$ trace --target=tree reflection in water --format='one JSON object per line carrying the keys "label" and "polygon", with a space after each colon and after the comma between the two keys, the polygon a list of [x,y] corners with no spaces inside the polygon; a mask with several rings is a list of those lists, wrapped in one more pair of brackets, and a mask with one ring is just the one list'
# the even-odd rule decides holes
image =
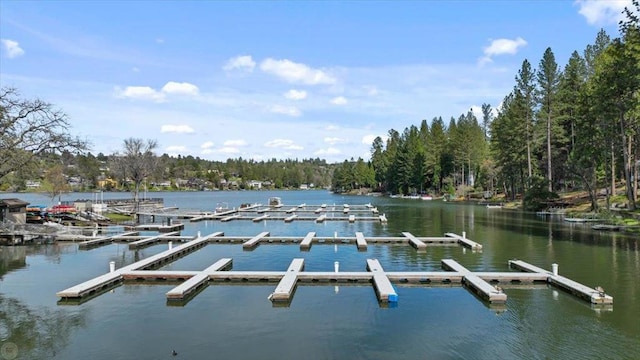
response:
{"label": "tree reflection in water", "polygon": [[[38,307],[29,307],[16,298],[8,297],[0,292],[0,359],[52,359],[56,353],[65,348],[68,344],[70,336],[75,329],[84,326],[86,321],[86,311],[72,312],[61,309],[42,306]],[[27,267],[26,256],[30,253],[39,251],[33,247],[21,247],[0,247],[0,282],[5,273]]]}

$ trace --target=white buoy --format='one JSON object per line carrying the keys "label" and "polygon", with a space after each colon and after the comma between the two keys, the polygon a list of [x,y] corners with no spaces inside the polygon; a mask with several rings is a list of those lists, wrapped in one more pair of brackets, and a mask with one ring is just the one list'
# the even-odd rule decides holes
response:
{"label": "white buoy", "polygon": [[334,263],[334,269],[336,273],[339,272],[339,263],[340,262],[336,261]]}
{"label": "white buoy", "polygon": [[553,265],[552,263],[552,272],[554,276],[558,276],[558,264],[554,263]]}
{"label": "white buoy", "polygon": [[172,245],[172,241],[170,241],[169,240],[168,245],[169,250],[171,250],[173,246]]}
{"label": "white buoy", "polygon": [[109,266],[110,272],[114,272],[115,270],[115,261],[110,261]]}

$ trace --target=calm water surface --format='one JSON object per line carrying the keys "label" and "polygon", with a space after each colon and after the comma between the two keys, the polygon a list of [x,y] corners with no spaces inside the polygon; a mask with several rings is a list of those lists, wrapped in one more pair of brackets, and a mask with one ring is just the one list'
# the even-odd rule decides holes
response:
{"label": "calm water surface", "polygon": [[[223,257],[233,257],[233,270],[285,270],[294,257],[303,257],[306,271],[333,271],[333,261],[340,261],[340,271],[365,271],[367,258],[378,258],[386,271],[439,271],[442,258],[452,258],[474,271],[508,271],[507,260],[517,258],[547,269],[558,262],[561,274],[591,287],[599,285],[615,298],[613,308],[597,308],[562,291],[543,286],[505,288],[509,300],[505,307],[489,307],[462,287],[396,287],[400,301],[395,308],[380,308],[372,286],[299,286],[289,307],[273,307],[267,296],[275,289],[275,283],[255,285],[211,285],[183,307],[167,306],[165,295],[175,284],[147,285],[124,285],[78,306],[58,305],[55,293],[108,271],[108,262],[115,261],[118,268],[167,249],[165,243],[130,252],[126,245],[114,244],[86,251],[70,243],[41,246],[0,248],[0,359],[353,359],[640,359],[640,253],[637,238],[615,233],[594,232],[587,226],[538,217],[534,214],[435,201],[340,196],[323,191],[295,191],[291,192],[231,192],[153,193],[153,197],[164,197],[165,205],[212,211],[218,202],[227,202],[231,207],[246,203],[266,203],[270,196],[280,196],[285,204],[362,204],[371,202],[387,215],[390,223],[362,222],[357,223],[296,221],[288,225],[279,220],[256,223],[245,221],[187,223],[183,235],[224,231],[226,235],[252,236],[267,230],[274,236],[302,236],[313,230],[320,236],[353,236],[357,230],[368,236],[399,236],[404,230],[419,236],[440,236],[446,232],[462,233],[485,246],[480,254],[458,247],[431,247],[423,254],[407,246],[370,245],[367,252],[358,252],[354,245],[313,245],[310,252],[300,252],[298,245],[261,245],[251,252],[243,251],[240,244],[210,245],[165,267],[172,270],[201,270]],[[20,197],[35,204],[49,204],[45,196],[30,194],[1,194],[0,197]],[[63,200],[94,197],[90,194],[69,194]],[[105,198],[126,198],[128,194],[105,194]]]}

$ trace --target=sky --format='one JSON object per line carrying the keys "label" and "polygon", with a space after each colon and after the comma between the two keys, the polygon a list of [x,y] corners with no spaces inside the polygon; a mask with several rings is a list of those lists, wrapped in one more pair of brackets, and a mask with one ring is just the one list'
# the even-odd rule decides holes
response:
{"label": "sky", "polygon": [[0,87],[16,87],[25,99],[41,98],[68,114],[71,133],[89,141],[92,154],[121,152],[124,138],[156,139],[159,145],[155,153],[198,157],[218,161],[234,158],[261,160],[322,158],[331,163],[357,158],[370,159],[371,142],[377,135],[385,139],[390,128],[402,132],[406,127],[441,116],[447,123],[472,109],[481,118],[480,106],[485,102],[498,109],[503,98],[513,89],[516,74],[526,58],[536,69],[546,48],[551,47],[561,68],[575,50],[581,54],[600,29],[617,38],[622,9],[632,0],[438,1],[46,1],[1,0],[0,5]]}

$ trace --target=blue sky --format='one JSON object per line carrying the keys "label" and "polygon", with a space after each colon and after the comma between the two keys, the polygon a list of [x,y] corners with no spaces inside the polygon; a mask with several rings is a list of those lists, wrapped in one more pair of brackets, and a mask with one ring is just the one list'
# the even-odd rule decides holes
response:
{"label": "blue sky", "polygon": [[552,47],[559,65],[563,67],[574,49],[581,53],[594,39],[600,27],[616,38],[621,11],[631,0],[568,1],[365,1],[229,2],[207,1],[180,2],[164,1],[30,1],[0,0],[0,87],[15,86],[25,98],[39,97],[58,106],[70,116],[71,132],[91,141],[93,154],[117,152],[128,136],[159,141],[158,153],[190,155],[212,160],[243,157],[259,160],[320,157],[332,163],[359,157],[368,158],[373,137],[386,135],[390,128],[400,130],[440,115],[447,121],[487,102],[496,108],[514,85],[514,78],[525,58],[536,67],[546,47]]}

